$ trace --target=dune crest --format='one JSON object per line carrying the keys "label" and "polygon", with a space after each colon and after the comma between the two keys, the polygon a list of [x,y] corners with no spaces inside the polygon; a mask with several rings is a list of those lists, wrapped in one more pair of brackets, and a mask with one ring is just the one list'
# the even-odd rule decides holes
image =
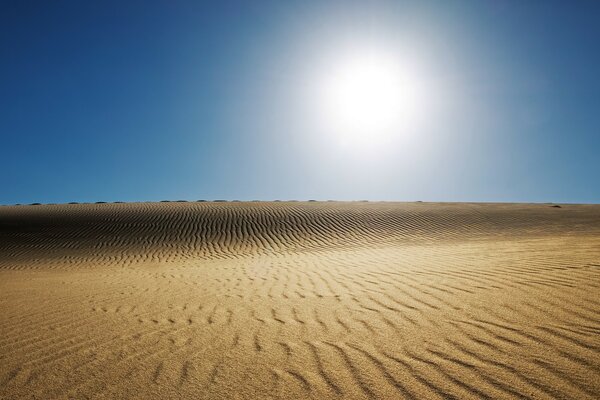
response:
{"label": "dune crest", "polygon": [[328,202],[167,202],[161,203],[0,206],[0,399],[31,398],[60,399],[83,398],[298,398],[405,399],[554,398],[599,399],[600,393],[600,205],[487,204]]}

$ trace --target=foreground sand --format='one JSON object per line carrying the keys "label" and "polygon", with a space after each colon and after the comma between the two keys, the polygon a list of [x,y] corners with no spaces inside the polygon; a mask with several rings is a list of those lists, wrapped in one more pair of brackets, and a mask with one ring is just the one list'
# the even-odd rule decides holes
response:
{"label": "foreground sand", "polygon": [[216,203],[96,204],[0,207],[0,399],[169,398],[227,399],[288,398],[422,398],[455,399],[478,398],[600,398],[600,205],[566,205],[560,208],[543,205],[392,203]]}

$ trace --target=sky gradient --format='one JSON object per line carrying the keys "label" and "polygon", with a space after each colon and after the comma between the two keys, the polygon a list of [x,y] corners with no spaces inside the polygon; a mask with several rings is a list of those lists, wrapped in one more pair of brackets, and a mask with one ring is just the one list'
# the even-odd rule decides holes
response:
{"label": "sky gradient", "polygon": [[[223,2],[79,1],[1,1],[0,12],[0,204],[201,199],[253,200],[296,199],[546,202],[600,203],[600,3],[596,1],[559,2],[489,1],[390,2],[258,1]],[[421,124],[400,129],[393,141],[358,152],[339,145],[314,115],[319,103],[315,87],[343,51],[379,47],[402,58],[422,75],[428,102],[423,107]]]}

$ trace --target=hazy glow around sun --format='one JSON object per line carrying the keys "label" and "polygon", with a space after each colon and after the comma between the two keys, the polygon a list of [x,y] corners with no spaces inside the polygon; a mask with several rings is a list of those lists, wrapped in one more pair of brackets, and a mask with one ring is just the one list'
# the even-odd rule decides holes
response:
{"label": "hazy glow around sun", "polygon": [[417,74],[392,53],[368,49],[364,51],[355,51],[332,62],[323,75],[319,84],[318,106],[321,124],[327,132],[335,136],[340,143],[347,146],[370,147],[384,144],[396,136],[407,135],[422,110],[423,88],[420,88]]}

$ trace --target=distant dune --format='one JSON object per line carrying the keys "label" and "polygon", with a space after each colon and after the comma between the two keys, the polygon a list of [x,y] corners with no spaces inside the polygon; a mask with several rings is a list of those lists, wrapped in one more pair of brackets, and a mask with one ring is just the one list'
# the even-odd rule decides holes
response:
{"label": "distant dune", "polygon": [[330,399],[481,399],[529,398],[600,399],[600,205],[421,203],[326,202],[165,202],[161,203],[0,206],[0,399],[192,399]]}

